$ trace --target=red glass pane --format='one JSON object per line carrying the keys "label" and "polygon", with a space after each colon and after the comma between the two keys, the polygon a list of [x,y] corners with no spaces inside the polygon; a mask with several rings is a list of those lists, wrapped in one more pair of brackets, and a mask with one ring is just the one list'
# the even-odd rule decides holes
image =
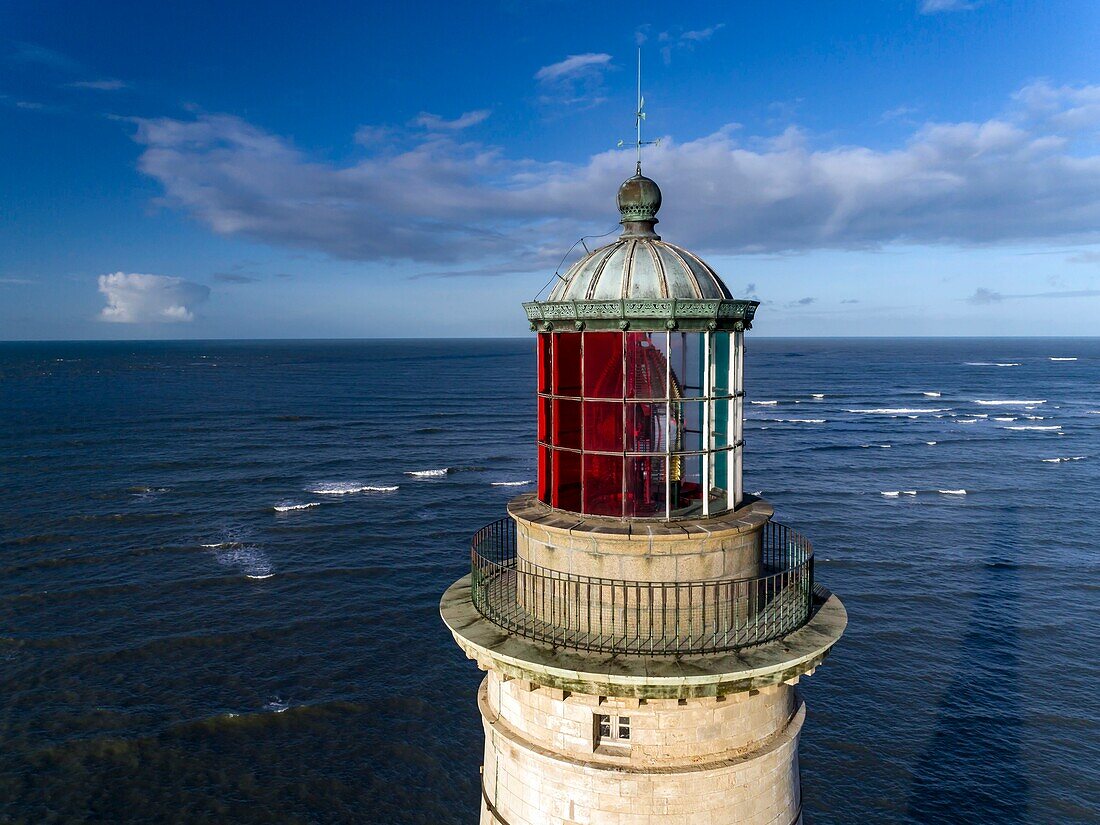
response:
{"label": "red glass pane", "polygon": [[561,399],[554,399],[552,417],[552,441],[555,446],[581,449],[582,417],[581,401]]}
{"label": "red glass pane", "polygon": [[577,512],[581,512],[581,455],[577,453],[555,450],[553,454],[553,481],[552,506],[562,509]]}
{"label": "red glass pane", "polygon": [[584,382],[584,396],[590,398],[623,398],[623,332],[584,332],[583,338]]}
{"label": "red glass pane", "polygon": [[624,504],[624,515],[628,517],[646,517],[663,516],[665,512],[665,458],[657,456],[651,457],[626,457],[626,496]]}
{"label": "red glass pane", "polygon": [[634,402],[626,404],[626,450],[630,452],[642,452],[661,453],[666,452],[666,428],[667,406],[664,401],[654,403],[642,402]]}
{"label": "red glass pane", "polygon": [[623,401],[584,401],[584,450],[610,452],[621,452],[623,448]]}
{"label": "red glass pane", "polygon": [[666,398],[667,363],[664,349],[666,345],[666,333],[635,332],[626,334],[626,392],[628,398]]}
{"label": "red glass pane", "polygon": [[582,335],[578,333],[553,333],[554,345],[552,360],[553,386],[553,394],[578,397],[581,395],[581,345]]}
{"label": "red glass pane", "polygon": [[621,517],[622,510],[623,458],[620,456],[590,455],[584,455],[584,480],[583,493],[584,497],[583,512],[587,514]]}
{"label": "red glass pane", "polygon": [[538,393],[550,393],[552,389],[552,371],[551,367],[552,359],[552,333],[539,333],[537,337],[538,341]]}
{"label": "red glass pane", "polygon": [[552,504],[552,465],[551,450],[547,447],[541,445],[538,449],[538,496],[541,501],[548,504]]}
{"label": "red glass pane", "polygon": [[544,397],[538,397],[538,441],[546,443],[552,443],[552,403],[551,399]]}

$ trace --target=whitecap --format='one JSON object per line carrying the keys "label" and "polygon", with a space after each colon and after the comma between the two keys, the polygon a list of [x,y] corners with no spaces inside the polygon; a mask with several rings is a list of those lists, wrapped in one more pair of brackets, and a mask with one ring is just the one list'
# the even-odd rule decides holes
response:
{"label": "whitecap", "polygon": [[1079,359],[1076,357],[1050,357],[1049,361],[1060,362],[1076,361]]}
{"label": "whitecap", "polygon": [[777,405],[779,401],[775,400],[757,401],[753,400],[755,401],[750,401],[750,404],[754,405],[771,406]]}
{"label": "whitecap", "polygon": [[1028,420],[1043,420],[1046,418],[1043,416],[1025,414],[1022,417]]}
{"label": "whitecap", "polygon": [[1083,456],[1062,457],[1045,459],[1041,459],[1042,462],[1047,463],[1059,463],[1084,460],[1087,456]]}
{"label": "whitecap", "polygon": [[817,399],[823,399],[826,397],[825,394],[812,394],[812,398]]}
{"label": "whitecap", "polygon": [[901,491],[902,495],[911,496],[916,496],[918,491],[914,490],[903,490]]}
{"label": "whitecap", "polygon": [[890,448],[893,446],[890,444],[861,444],[860,447],[865,448]]}
{"label": "whitecap", "polygon": [[277,512],[285,512],[306,509],[319,506],[321,502],[316,502],[296,503],[287,501],[276,505],[272,508]]}
{"label": "whitecap", "polygon": [[1020,431],[1055,431],[1061,429],[1061,425],[1018,425],[1014,426],[1010,426],[1002,427],[1002,429]]}
{"label": "whitecap", "polygon": [[925,409],[921,408],[873,408],[869,409],[861,408],[855,409],[847,409],[846,411],[850,413],[867,414],[894,415],[924,414],[945,412],[946,408]]}
{"label": "whitecap", "polygon": [[965,365],[972,366],[982,366],[1005,367],[1017,367],[1022,365],[1016,362],[965,362]]}
{"label": "whitecap", "polygon": [[446,476],[449,472],[448,468],[442,468],[438,469],[434,469],[413,471],[405,471],[405,475],[416,477],[439,477]]}
{"label": "whitecap", "polygon": [[1011,422],[1017,420],[1017,418],[1012,416],[1006,417],[995,417],[991,420],[1002,422]]}
{"label": "whitecap", "polygon": [[533,483],[533,480],[526,480],[522,481],[502,481],[490,482],[490,486],[507,487],[528,485]]}
{"label": "whitecap", "polygon": [[802,423],[819,424],[826,423],[826,419],[798,419],[794,418],[786,419],[778,418],[776,419],[771,419],[777,422],[790,423]]}
{"label": "whitecap", "polygon": [[280,713],[284,712],[289,709],[290,705],[289,702],[278,697],[264,705],[264,710],[271,712]]}
{"label": "whitecap", "polygon": [[927,397],[941,397],[942,393],[934,391],[926,391],[921,394]]}
{"label": "whitecap", "polygon": [[319,495],[344,495],[365,492],[392,492],[399,489],[399,485],[364,485],[358,482],[334,482],[320,484],[307,491]]}
{"label": "whitecap", "polygon": [[939,442],[935,441],[926,441],[925,443],[930,446],[935,445]]}
{"label": "whitecap", "polygon": [[976,404],[990,406],[1017,406],[1034,407],[1046,403],[1046,400],[1017,400],[1013,399],[1003,400],[983,400],[975,399]]}
{"label": "whitecap", "polygon": [[954,490],[948,489],[942,489],[937,491],[941,494],[948,495],[966,495],[967,491],[964,489],[958,489]]}
{"label": "whitecap", "polygon": [[960,419],[955,419],[954,423],[965,424],[969,424],[981,422],[981,418],[973,417],[975,418]]}
{"label": "whitecap", "polygon": [[896,497],[900,496],[900,491],[882,491],[880,495],[887,497]]}

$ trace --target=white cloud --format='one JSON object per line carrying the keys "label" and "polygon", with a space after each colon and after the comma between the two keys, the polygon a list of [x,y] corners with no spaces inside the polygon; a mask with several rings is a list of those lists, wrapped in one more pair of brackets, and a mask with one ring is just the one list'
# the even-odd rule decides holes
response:
{"label": "white cloud", "polygon": [[577,55],[570,55],[563,60],[540,68],[535,75],[535,79],[544,82],[555,82],[602,70],[610,65],[611,55],[604,53],[586,53]]}
{"label": "white cloud", "polygon": [[[1017,93],[1003,114],[980,122],[925,123],[894,148],[816,144],[795,128],[768,139],[743,135],[732,125],[681,144],[668,137],[647,156],[646,171],[660,182],[666,196],[660,227],[666,237],[707,254],[868,248],[897,243],[962,245],[1031,242],[1100,242],[1100,155],[1084,122],[1100,127],[1099,86],[1060,87],[1034,83]],[[358,260],[411,260],[471,269],[486,263],[503,270],[543,265],[580,236],[615,222],[614,192],[633,164],[624,152],[605,151],[577,165],[512,158],[498,148],[435,132],[405,150],[396,145],[351,165],[337,165],[312,158],[282,138],[232,116],[199,114],[192,120],[140,120],[136,138],[144,147],[139,168],[164,186],[166,202],[193,215],[216,232]]]}
{"label": "white cloud", "polygon": [[103,80],[84,81],[80,81],[69,83],[68,87],[86,89],[101,91],[115,91],[129,88],[129,84],[124,81],[113,79],[101,79]]}
{"label": "white cloud", "polygon": [[98,289],[105,296],[107,304],[100,312],[99,319],[107,322],[124,323],[188,322],[194,320],[194,307],[207,299],[210,293],[209,287],[186,281],[177,277],[146,274],[116,272],[98,277]]}
{"label": "white cloud", "polygon": [[973,10],[982,4],[980,0],[922,0],[920,7],[920,12],[925,15],[946,12]]}
{"label": "white cloud", "polygon": [[438,115],[426,112],[422,112],[414,119],[413,124],[432,131],[459,131],[482,122],[490,116],[491,110],[483,109],[464,113],[456,119],[447,120]]}

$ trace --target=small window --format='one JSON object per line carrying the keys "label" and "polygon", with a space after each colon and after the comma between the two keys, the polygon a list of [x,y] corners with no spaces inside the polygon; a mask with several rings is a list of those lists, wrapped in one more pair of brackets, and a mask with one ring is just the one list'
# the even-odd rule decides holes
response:
{"label": "small window", "polygon": [[608,744],[614,745],[618,744],[622,745],[630,743],[630,718],[625,716],[596,715],[596,721],[597,739],[596,746]]}

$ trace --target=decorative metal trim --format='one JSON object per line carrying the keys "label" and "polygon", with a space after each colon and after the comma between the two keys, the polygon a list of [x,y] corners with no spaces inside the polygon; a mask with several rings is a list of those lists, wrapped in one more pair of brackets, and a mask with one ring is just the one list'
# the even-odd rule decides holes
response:
{"label": "decorative metal trim", "polygon": [[655,331],[677,328],[687,331],[708,329],[737,330],[749,328],[759,305],[759,301],[735,299],[711,300],[650,299],[646,300],[598,300],[551,302],[527,302],[523,304],[528,319],[532,322],[571,321],[584,322],[584,328],[596,330],[623,328],[620,322],[626,322],[631,329],[642,331]]}

